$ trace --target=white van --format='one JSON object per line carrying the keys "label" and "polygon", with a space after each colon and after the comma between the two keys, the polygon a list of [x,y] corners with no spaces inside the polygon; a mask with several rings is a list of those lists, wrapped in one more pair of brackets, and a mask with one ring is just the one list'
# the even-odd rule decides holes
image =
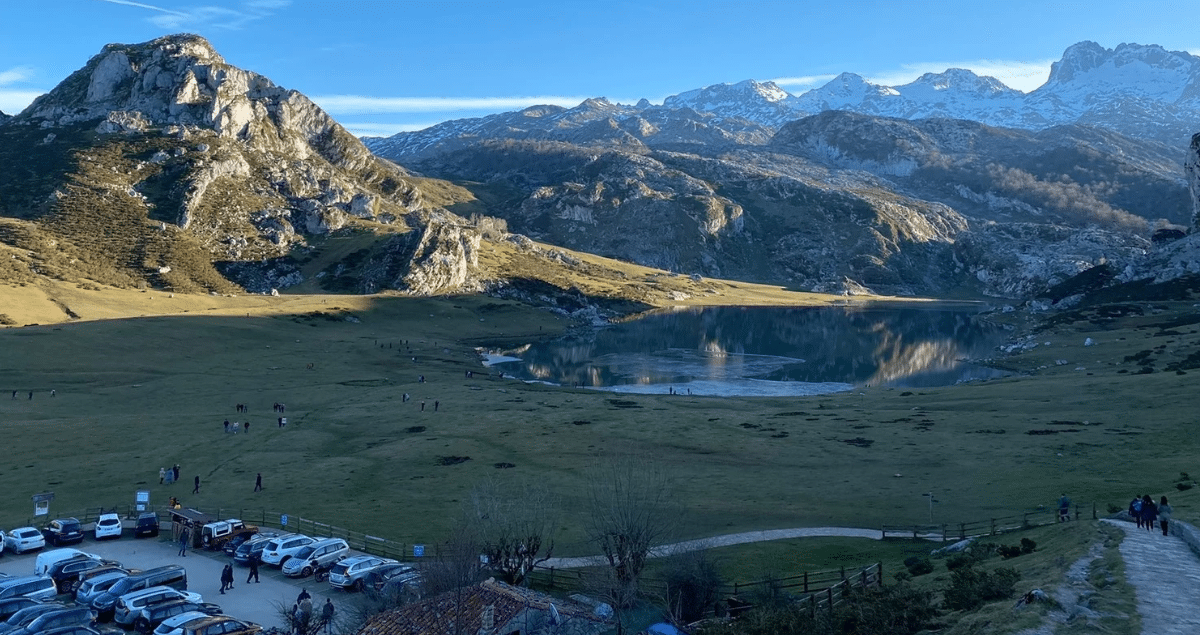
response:
{"label": "white van", "polygon": [[34,574],[39,576],[47,574],[50,568],[54,563],[79,556],[83,556],[97,560],[101,560],[100,556],[72,548],[60,548],[43,552],[36,557]]}
{"label": "white van", "polygon": [[26,597],[36,600],[49,600],[55,598],[58,594],[57,586],[51,578],[44,576],[25,576],[27,577],[7,578],[0,580],[0,599],[15,597]]}

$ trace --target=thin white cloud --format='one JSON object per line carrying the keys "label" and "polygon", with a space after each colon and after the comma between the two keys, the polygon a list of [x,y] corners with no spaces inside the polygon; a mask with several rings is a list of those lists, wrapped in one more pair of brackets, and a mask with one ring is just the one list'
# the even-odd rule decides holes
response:
{"label": "thin white cloud", "polygon": [[156,12],[146,20],[161,28],[171,30],[186,30],[197,31],[206,27],[235,30],[239,29],[256,20],[267,17],[273,12],[289,5],[291,0],[251,0],[243,2],[236,8],[230,8],[207,5],[176,10],[130,0],[98,0],[106,3],[140,8]]}
{"label": "thin white cloud", "polygon": [[33,100],[42,95],[45,91],[12,90],[0,89],[0,110],[6,114],[13,115],[21,111],[30,104]]}
{"label": "thin white cloud", "polygon": [[1013,60],[985,60],[978,60],[951,62],[931,62],[904,64],[898,68],[871,75],[865,78],[874,83],[889,86],[896,86],[909,83],[926,73],[941,73],[950,68],[961,68],[968,69],[981,76],[992,76],[1008,86],[1024,92],[1029,92],[1041,86],[1048,79],[1051,65],[1056,59],[1027,61]]}
{"label": "thin white cloud", "polygon": [[0,86],[24,81],[33,77],[33,68],[26,66],[20,66],[0,71]]}
{"label": "thin white cloud", "polygon": [[343,127],[356,136],[388,137],[399,133],[419,131],[436,125],[442,121],[434,121],[422,123],[387,123],[365,122],[339,122]]}
{"label": "thin white cloud", "polygon": [[394,98],[353,95],[327,95],[312,97],[313,101],[330,113],[347,114],[484,111],[499,111],[516,110],[538,105],[555,105],[574,108],[588,97],[572,96],[481,97],[404,97]]}
{"label": "thin white cloud", "polygon": [[812,86],[826,83],[837,76],[830,73],[826,75],[819,75],[788,77],[782,77],[768,80],[779,86]]}

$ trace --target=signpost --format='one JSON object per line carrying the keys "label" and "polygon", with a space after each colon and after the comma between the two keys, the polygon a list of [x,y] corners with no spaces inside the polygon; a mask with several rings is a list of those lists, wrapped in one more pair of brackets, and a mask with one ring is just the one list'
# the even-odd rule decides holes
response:
{"label": "signpost", "polygon": [[414,557],[422,557],[424,554],[424,545],[413,545],[413,551]]}
{"label": "signpost", "polygon": [[150,498],[150,491],[137,491],[135,494],[135,509],[139,512],[145,511],[148,509]]}
{"label": "signpost", "polygon": [[54,492],[45,492],[31,496],[35,506],[34,511],[34,516],[41,516],[48,515],[49,506],[49,502],[54,499]]}
{"label": "signpost", "polygon": [[288,524],[288,515],[286,514],[281,514],[281,520],[280,522],[281,526],[286,527]]}

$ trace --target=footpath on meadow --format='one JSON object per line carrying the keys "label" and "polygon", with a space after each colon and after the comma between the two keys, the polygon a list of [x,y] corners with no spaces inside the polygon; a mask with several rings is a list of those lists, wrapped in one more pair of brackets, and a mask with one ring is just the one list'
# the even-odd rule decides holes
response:
{"label": "footpath on meadow", "polygon": [[[649,557],[657,557],[718,547],[793,538],[816,537],[851,537],[881,540],[883,535],[881,530],[843,527],[810,527],[746,532],[663,545],[653,549]],[[602,556],[567,558],[552,558],[539,566],[547,568],[575,568],[599,565],[606,563]]]}
{"label": "footpath on meadow", "polygon": [[1158,530],[1139,529],[1133,522],[1106,519],[1102,521],[1123,529],[1126,535],[1119,548],[1125,567],[1126,577],[1136,592],[1137,608],[1142,620],[1144,635],[1194,635],[1200,632],[1200,558],[1176,532],[1191,530],[1182,524],[1174,529],[1171,535],[1165,536]]}

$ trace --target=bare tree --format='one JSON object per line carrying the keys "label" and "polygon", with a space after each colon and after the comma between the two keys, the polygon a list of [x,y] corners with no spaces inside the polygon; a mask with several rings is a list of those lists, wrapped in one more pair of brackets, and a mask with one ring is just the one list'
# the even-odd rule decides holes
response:
{"label": "bare tree", "polygon": [[602,462],[589,473],[587,531],[588,538],[601,552],[612,572],[612,581],[617,587],[611,597],[625,607],[637,596],[637,581],[653,548],[662,544],[672,532],[678,515],[678,507],[671,492],[666,474],[651,459],[639,457],[623,457]]}
{"label": "bare tree", "polygon": [[552,556],[558,504],[557,500],[545,482],[529,479],[514,479],[503,482],[493,479],[477,486],[472,492],[470,514],[476,524],[483,554],[488,557],[488,566],[502,576],[506,582],[520,585],[532,569]]}
{"label": "bare tree", "polygon": [[461,633],[464,614],[464,590],[482,580],[482,570],[480,556],[482,554],[477,526],[472,522],[469,514],[463,514],[455,525],[448,540],[444,543],[435,547],[433,556],[421,563],[422,584],[424,593],[427,597],[449,592],[455,593],[454,614],[443,616],[452,620],[455,634]]}

